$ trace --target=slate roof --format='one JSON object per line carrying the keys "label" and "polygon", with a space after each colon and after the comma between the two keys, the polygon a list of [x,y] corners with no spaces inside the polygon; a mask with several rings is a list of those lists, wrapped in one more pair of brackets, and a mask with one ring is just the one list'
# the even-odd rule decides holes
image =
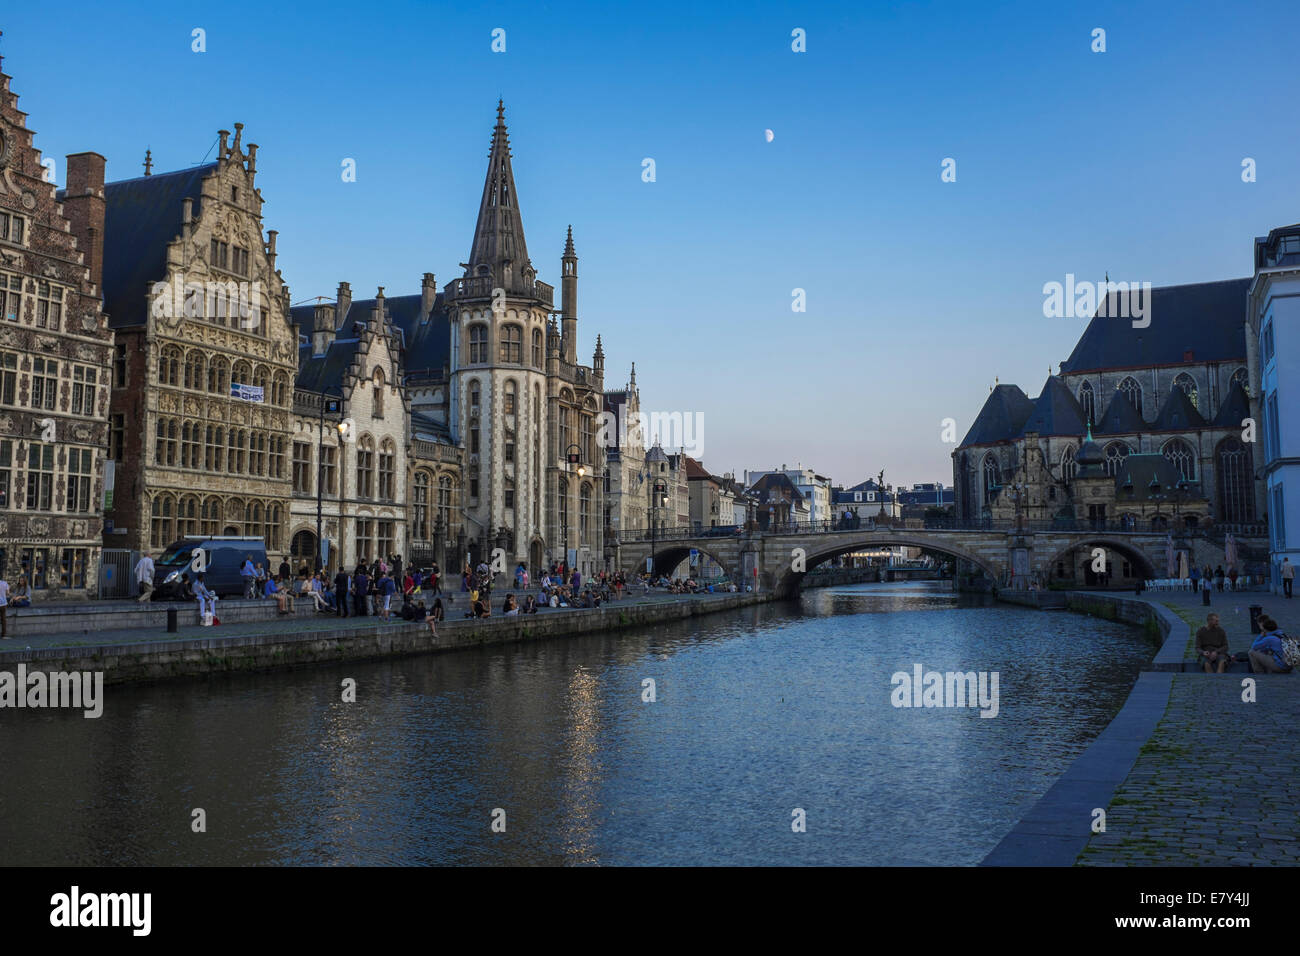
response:
{"label": "slate roof", "polygon": [[1022,425],[1034,412],[1035,405],[1018,386],[1001,384],[994,388],[959,447],[994,443],[1015,438],[1019,433]]}
{"label": "slate roof", "polygon": [[1099,421],[1094,424],[1094,432],[1101,434],[1128,434],[1146,431],[1148,427],[1124,392],[1116,389],[1110,403]]}
{"label": "slate roof", "polygon": [[[1245,340],[1242,331],[1250,278],[1152,288],[1147,315],[1151,324],[1145,328],[1134,328],[1130,318],[1114,318],[1095,313],[1067,361],[1061,364],[1061,374],[1075,374],[1094,370],[1177,365],[1184,363],[1184,352],[1190,350],[1198,363],[1245,359]],[[1112,294],[1109,313],[1117,312]]]}
{"label": "slate roof", "polygon": [[1047,379],[1039,396],[1034,402],[1033,410],[1015,436],[1020,437],[1032,430],[1044,436],[1066,435],[1079,436],[1085,431],[1086,425],[1082,408],[1068,388],[1058,376],[1052,375]]}
{"label": "slate roof", "polygon": [[103,283],[104,309],[109,318],[109,326],[115,329],[144,324],[148,313],[150,291],[153,283],[167,279],[166,257],[169,244],[181,235],[184,198],[194,199],[192,217],[197,221],[202,214],[201,191],[203,179],[218,167],[215,162],[188,169],[106,184],[103,256]]}
{"label": "slate roof", "polygon": [[[1160,454],[1135,454],[1127,456],[1115,475],[1116,507],[1121,510],[1127,501],[1140,502],[1152,500],[1152,492],[1149,486],[1153,477],[1158,479],[1161,487],[1159,493],[1167,503],[1171,501],[1170,494],[1175,488],[1182,475],[1176,465]],[[1131,479],[1134,496],[1130,499],[1124,487]],[[1191,482],[1190,489],[1198,489],[1197,483]]]}
{"label": "slate roof", "polygon": [[438,422],[431,414],[420,412],[412,412],[411,421],[412,436],[417,439],[450,445],[454,444],[451,439],[449,430],[445,424]]}
{"label": "slate roof", "polygon": [[[422,295],[384,297],[384,311],[389,327],[398,333],[402,352],[403,371],[407,375],[429,371],[441,372],[448,362],[450,351],[450,329],[442,294],[436,296],[431,314],[427,321],[421,322]],[[376,299],[352,300],[338,331],[342,333],[321,356],[314,356],[311,339],[315,328],[316,305],[311,304],[291,308],[290,313],[304,339],[300,341],[297,388],[318,392],[326,385],[339,383],[355,357],[360,340],[352,334],[354,322],[370,322]],[[325,313],[333,321],[333,309]]]}
{"label": "slate roof", "polygon": [[803,503],[804,497],[787,475],[778,472],[765,474],[761,477],[749,488],[749,492],[759,503],[765,503],[769,501],[789,501],[793,503]]}
{"label": "slate roof", "polygon": [[1250,416],[1249,399],[1240,383],[1235,383],[1222,405],[1213,423],[1216,426],[1231,428],[1240,428],[1243,420]]}
{"label": "slate roof", "polygon": [[1152,430],[1185,430],[1189,428],[1200,428],[1205,426],[1206,421],[1193,405],[1189,396],[1180,387],[1173,387],[1168,395],[1155,420],[1151,426]]}

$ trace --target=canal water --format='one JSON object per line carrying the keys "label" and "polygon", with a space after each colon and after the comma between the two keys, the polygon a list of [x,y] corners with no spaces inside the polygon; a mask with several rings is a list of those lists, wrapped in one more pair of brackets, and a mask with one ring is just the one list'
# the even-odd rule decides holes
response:
{"label": "canal water", "polygon": [[[938,582],[846,586],[809,592],[796,602],[750,608],[642,630],[369,663],[106,688],[104,716],[87,720],[78,712],[0,710],[0,864],[291,864],[970,865],[984,856],[1117,712],[1153,647],[1132,627],[1062,612],[1041,612],[953,594]],[[922,670],[999,672],[997,717],[982,718],[978,707],[895,708],[891,676]],[[356,703],[342,702],[343,679],[356,681]],[[203,809],[207,832],[194,832],[194,809]]]}

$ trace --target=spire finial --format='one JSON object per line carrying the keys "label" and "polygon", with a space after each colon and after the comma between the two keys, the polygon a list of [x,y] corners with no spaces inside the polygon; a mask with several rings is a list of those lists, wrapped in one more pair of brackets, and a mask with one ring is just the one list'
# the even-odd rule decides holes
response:
{"label": "spire finial", "polygon": [[143,164],[145,176],[151,176],[152,164],[151,151],[148,147],[146,150],[146,156]]}
{"label": "spire finial", "polygon": [[504,111],[503,98],[499,98],[498,102],[497,117],[498,125],[504,125]]}
{"label": "spire finial", "polygon": [[1093,438],[1091,430],[1091,420],[1089,419],[1087,423],[1087,441],[1092,442]]}
{"label": "spire finial", "polygon": [[572,234],[572,226],[569,224],[567,231],[566,241],[564,253],[564,257],[569,258],[576,258],[576,254]]}

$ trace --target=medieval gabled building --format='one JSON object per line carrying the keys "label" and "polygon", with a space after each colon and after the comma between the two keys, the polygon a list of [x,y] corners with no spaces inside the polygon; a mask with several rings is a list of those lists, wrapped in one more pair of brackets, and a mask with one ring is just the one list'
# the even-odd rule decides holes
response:
{"label": "medieval gabled building", "polygon": [[[292,311],[302,333],[299,390],[304,436],[318,403],[356,386],[345,374],[374,376],[377,366],[340,347],[357,322],[370,324],[369,332],[392,341],[398,365],[381,369],[389,386],[400,386],[409,404],[409,421],[387,423],[404,434],[409,450],[402,451],[396,430],[388,434],[409,472],[402,516],[393,508],[393,520],[406,522],[406,533],[366,538],[379,553],[391,542],[421,564],[434,559],[452,567],[489,558],[499,547],[510,566],[522,561],[534,568],[565,560],[587,572],[604,567],[605,454],[595,438],[602,405],[604,353],[598,336],[591,366],[578,363],[577,256],[570,228],[561,255],[561,305],[556,313],[553,287],[540,280],[527,252],[502,104],[498,105],[480,207],[463,276],[438,291],[433,273],[424,274],[419,294],[387,298],[377,313],[374,302],[352,303],[345,282],[333,306],[303,306]],[[363,496],[352,504],[361,516],[371,498]],[[345,520],[343,551],[350,557]],[[304,493],[303,530],[309,525]]]}
{"label": "medieval gabled building", "polygon": [[111,412],[111,449],[119,479],[105,517],[114,525],[105,540],[113,546],[154,552],[187,535],[237,535],[264,538],[272,561],[286,553],[290,487],[289,452],[297,337],[288,313],[289,291],[276,267],[276,231],[262,232],[262,195],[255,185],[257,145],[242,146],[242,124],[236,124],[233,143],[227,130],[220,130],[216,162],[153,176],[148,162],[143,177],[107,184],[103,240],[105,311],[116,334]]}
{"label": "medieval gabled building", "polygon": [[[1111,300],[1093,317],[1059,375],[1049,375],[1035,400],[1014,385],[997,384],[952,457],[958,522],[970,522],[984,518],[1156,530],[1212,529],[1218,535],[1230,530],[1249,539],[1261,532],[1262,496],[1255,477],[1245,326],[1246,279],[1152,289],[1148,303],[1149,326],[1137,329]],[[1058,568],[1064,577],[1078,576],[1080,568]]]}
{"label": "medieval gabled building", "polygon": [[8,75],[0,71],[0,572],[14,587],[24,575],[35,599],[94,596],[98,586],[112,334],[100,309],[100,258],[91,241],[103,230],[103,157],[90,152],[68,157],[68,193],[59,197],[49,181]]}

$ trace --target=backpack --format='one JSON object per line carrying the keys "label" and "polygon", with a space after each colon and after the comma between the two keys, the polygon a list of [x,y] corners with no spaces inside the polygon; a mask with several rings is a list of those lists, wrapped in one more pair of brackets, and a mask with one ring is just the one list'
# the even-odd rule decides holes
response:
{"label": "backpack", "polygon": [[1282,645],[1283,653],[1283,657],[1286,665],[1293,668],[1300,667],[1300,640],[1283,634],[1279,636]]}

